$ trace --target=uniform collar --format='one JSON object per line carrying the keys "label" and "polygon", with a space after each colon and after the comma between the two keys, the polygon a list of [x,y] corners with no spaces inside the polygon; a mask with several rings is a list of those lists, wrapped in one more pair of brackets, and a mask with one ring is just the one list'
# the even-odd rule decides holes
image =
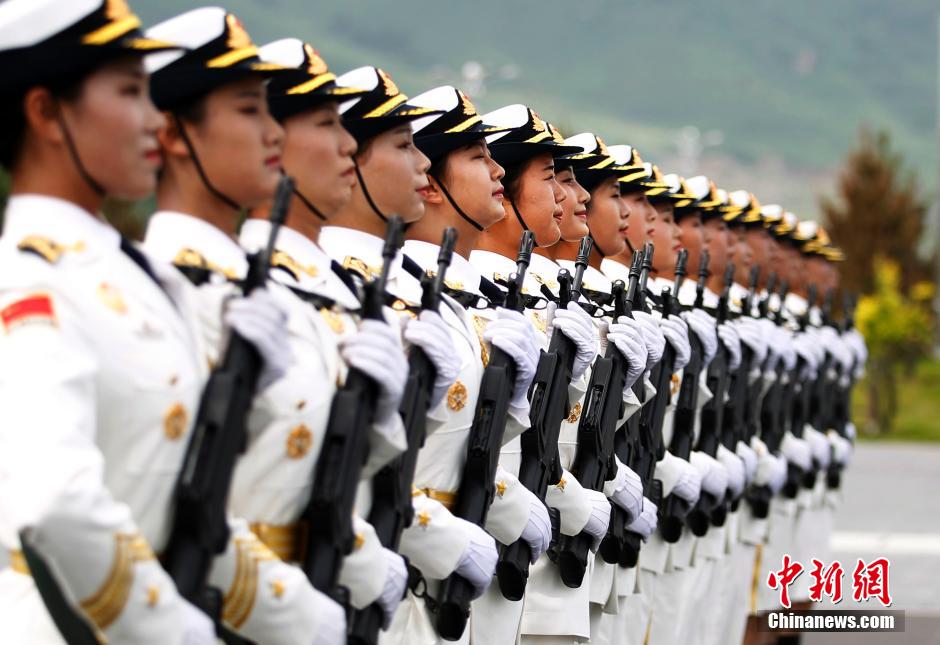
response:
{"label": "uniform collar", "polygon": [[491,280],[495,280],[497,276],[508,279],[509,275],[515,271],[516,266],[513,260],[500,254],[489,251],[481,250],[473,250],[470,255],[469,262],[484,276]]}
{"label": "uniform collar", "polygon": [[[596,292],[607,293],[611,293],[612,287],[612,282],[609,278],[599,271],[591,266],[587,266],[584,272],[582,282],[583,288]],[[573,275],[576,269],[575,262],[570,260],[558,260],[557,263],[559,267],[567,269]]]}
{"label": "uniform collar", "polygon": [[[276,272],[271,275],[289,286],[325,296],[350,309],[357,308],[360,304],[357,297],[333,270],[332,260],[313,240],[293,229],[283,225],[279,230],[275,245],[276,254],[271,264],[277,265],[281,263],[291,271],[292,276],[282,272]],[[250,252],[255,252],[267,244],[270,234],[271,222],[263,219],[247,219],[240,230],[239,241],[243,248]],[[288,257],[279,259],[277,253],[283,253]]]}
{"label": "uniform collar", "polygon": [[[455,252],[451,258],[451,263],[447,270],[445,284],[454,289],[480,295],[479,287],[481,280],[480,272],[466,259]],[[422,269],[435,271],[440,247],[439,245],[419,240],[405,240],[403,247],[403,253],[419,265]]]}
{"label": "uniform collar", "polygon": [[247,261],[245,252],[235,240],[213,225],[194,216],[172,211],[159,211],[150,218],[144,243],[145,249],[159,259],[176,264],[187,264],[187,251],[193,251],[200,255],[211,270],[224,275],[229,279],[239,279],[244,277],[247,272]]}
{"label": "uniform collar", "polygon": [[120,248],[121,235],[101,217],[91,214],[72,202],[49,196],[33,194],[19,194],[9,197],[4,217],[3,238],[17,244],[29,236],[37,236],[49,239],[67,250],[80,251],[87,249],[94,251],[114,251]]}
{"label": "uniform collar", "polygon": [[619,280],[623,280],[625,284],[629,282],[629,273],[630,267],[610,258],[604,258],[601,263],[601,271],[606,277],[612,281]]}

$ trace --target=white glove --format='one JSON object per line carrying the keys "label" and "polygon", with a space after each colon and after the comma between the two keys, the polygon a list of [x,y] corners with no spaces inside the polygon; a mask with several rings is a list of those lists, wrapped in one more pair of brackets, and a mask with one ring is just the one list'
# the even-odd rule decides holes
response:
{"label": "white glove", "polygon": [[602,492],[585,488],[584,491],[592,506],[591,514],[583,530],[593,537],[594,541],[592,547],[595,552],[600,543],[606,535],[609,527],[611,508],[610,503],[606,495]]}
{"label": "white glove", "polygon": [[631,469],[617,460],[618,469],[614,479],[606,482],[604,488],[605,495],[615,504],[627,513],[627,524],[633,521],[640,515],[643,499],[642,482],[639,476]]}
{"label": "white glove", "polygon": [[225,323],[256,348],[263,361],[263,367],[258,380],[257,389],[261,391],[285,375],[293,360],[292,353],[288,343],[287,324],[288,314],[277,299],[268,292],[266,288],[256,288],[248,296],[231,298],[227,303],[223,317]]}
{"label": "white glove", "polygon": [[846,371],[851,368],[853,357],[852,351],[848,349],[839,333],[833,328],[829,326],[824,326],[818,330],[818,338],[823,348],[833,355],[834,360],[844,367]]}
{"label": "white glove", "polygon": [[703,365],[707,366],[712,360],[717,352],[718,342],[716,319],[703,310],[699,309],[693,309],[683,313],[682,316],[688,325],[690,330],[696,335],[702,345],[703,357]]}
{"label": "white glove", "polygon": [[634,320],[640,323],[648,352],[647,363],[647,368],[651,368],[661,360],[663,352],[665,348],[666,340],[656,320],[650,314],[640,311],[634,311],[633,316]]}
{"label": "white glove", "polygon": [[758,453],[757,467],[753,483],[757,486],[767,486],[773,488],[773,484],[777,477],[777,458],[772,454],[768,452]]}
{"label": "white glove", "polygon": [[526,525],[522,532],[521,537],[530,547],[531,556],[530,560],[533,565],[548,548],[551,542],[552,532],[551,520],[547,508],[538,498],[533,495],[530,505],[529,517]]}
{"label": "white glove", "polygon": [[817,352],[815,339],[809,333],[801,332],[794,335],[794,339],[792,345],[797,355],[805,360],[808,368],[811,373],[816,371],[817,365]]}
{"label": "white glove", "polygon": [[670,315],[669,317],[661,320],[660,325],[664,335],[669,343],[675,351],[675,361],[672,369],[677,372],[682,369],[689,363],[691,356],[691,345],[689,339],[689,328],[685,321],[674,315]]}
{"label": "white glove", "polygon": [[775,349],[780,352],[781,359],[785,371],[789,373],[794,369],[797,361],[797,356],[793,341],[793,335],[787,329],[778,326],[776,329]]}
{"label": "white glove", "polygon": [[723,499],[729,486],[728,472],[716,459],[701,451],[691,451],[689,462],[698,473],[701,480],[701,489],[716,498]]}
{"label": "white glove", "polygon": [[404,339],[423,350],[435,368],[435,378],[428,409],[436,408],[460,373],[461,363],[458,352],[454,351],[454,344],[449,327],[437,311],[423,310],[417,319],[402,317]]}
{"label": "white glove", "polygon": [[321,617],[319,628],[312,645],[344,645],[346,641],[346,615],[344,607],[324,594],[319,596],[322,601],[318,607]]}
{"label": "white glove", "polygon": [[643,497],[642,504],[642,510],[640,515],[626,528],[632,532],[640,534],[641,538],[645,542],[656,529],[658,525],[658,509],[656,505],[646,497]]}
{"label": "white glove", "polygon": [[214,625],[212,620],[203,612],[183,599],[182,603],[183,613],[182,619],[183,627],[183,645],[216,645],[217,639]]}
{"label": "white glove", "polygon": [[812,457],[810,448],[808,443],[803,439],[798,438],[788,431],[784,436],[780,446],[781,454],[790,462],[796,465],[806,472],[812,467]]}
{"label": "white glove", "polygon": [[393,551],[383,548],[382,552],[388,565],[385,582],[378,601],[385,614],[385,626],[389,625],[399,604],[403,598],[408,579],[408,572],[403,558]]}
{"label": "white glove", "polygon": [[766,318],[759,318],[756,321],[762,332],[762,335],[765,340],[766,352],[766,367],[767,371],[774,371],[782,356],[782,347],[775,341],[778,337],[778,327],[770,320]]}
{"label": "white glove", "polygon": [[696,469],[690,466],[683,471],[672,492],[679,497],[685,500],[690,506],[694,506],[697,502],[700,496],[702,480]]}
{"label": "white glove", "polygon": [[843,466],[847,466],[850,460],[852,452],[852,445],[850,441],[840,435],[834,430],[828,430],[827,437],[832,446],[832,455],[835,462]]}
{"label": "white glove", "polygon": [[547,333],[550,338],[555,326],[575,344],[576,350],[572,372],[572,380],[578,380],[593,362],[598,350],[597,333],[592,319],[576,302],[569,302],[565,309],[557,309],[554,303],[549,303]]}
{"label": "white glove", "polygon": [[472,523],[461,520],[464,524],[469,534],[469,544],[460,559],[455,572],[473,585],[475,591],[474,599],[480,597],[486,590],[493,578],[498,557],[495,540],[482,528]]}
{"label": "white glove", "polygon": [[755,365],[760,365],[766,356],[767,348],[767,341],[758,321],[750,317],[745,316],[735,320],[735,325],[740,337],[742,344],[746,345],[753,352]]}
{"label": "white glove", "polygon": [[741,460],[744,466],[745,484],[750,484],[754,479],[757,471],[758,461],[757,453],[749,446],[739,439],[735,447],[735,452]]}
{"label": "white glove", "polygon": [[859,379],[863,377],[868,356],[868,350],[863,336],[857,329],[853,328],[844,334],[843,337],[846,343],[853,352],[855,359],[855,378]]}
{"label": "white glove", "polygon": [[535,374],[540,352],[533,325],[525,317],[522,313],[503,308],[497,308],[498,319],[489,322],[483,333],[483,339],[506,353],[516,365],[516,376],[510,405],[517,408],[524,408],[527,404],[527,393]]}
{"label": "white glove", "polygon": [[740,336],[735,328],[732,324],[725,322],[717,327],[717,334],[728,353],[728,369],[731,371],[737,370],[740,365],[741,361],[741,341]]}
{"label": "white glove", "polygon": [[[746,482],[745,464],[742,458],[722,445],[719,445],[716,455],[718,462],[725,468],[727,475],[727,487],[731,492],[733,497],[737,497],[743,492]],[[743,443],[738,443],[743,446]]]}
{"label": "white glove", "polygon": [[623,393],[624,398],[645,370],[647,363],[648,352],[643,333],[639,322],[622,315],[617,321],[607,326],[606,334],[601,334],[606,341],[613,344],[624,358],[627,365],[627,369]]}
{"label": "white glove", "polygon": [[829,441],[825,435],[808,426],[804,429],[804,437],[808,444],[814,460],[823,468],[827,468],[831,460],[832,448]]}
{"label": "white glove", "polygon": [[855,425],[850,420],[845,427],[845,435],[849,442],[854,443],[857,436],[857,429]]}
{"label": "white glove", "polygon": [[340,340],[339,347],[341,355],[350,367],[358,369],[373,379],[379,386],[379,396],[376,405],[376,425],[385,426],[397,414],[408,370],[407,362],[402,347],[398,328],[377,320],[366,319],[361,322],[358,332]]}

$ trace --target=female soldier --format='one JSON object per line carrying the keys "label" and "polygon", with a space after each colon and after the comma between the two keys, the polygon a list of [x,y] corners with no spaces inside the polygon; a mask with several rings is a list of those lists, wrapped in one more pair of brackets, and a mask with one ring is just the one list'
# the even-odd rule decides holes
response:
{"label": "female soldier", "polygon": [[[536,247],[548,247],[559,241],[565,192],[555,179],[554,158],[579,152],[580,148],[563,145],[563,140],[531,109],[519,104],[505,107],[483,116],[484,121],[507,130],[488,138],[492,155],[506,169],[504,209],[505,218],[482,234],[476,251],[471,254],[471,261],[486,279],[500,282],[514,272],[518,241],[525,229],[534,232]],[[589,583],[573,590],[563,586],[556,566],[545,555],[533,565],[528,582],[521,626],[522,642],[566,642],[589,637]],[[552,321],[577,347],[569,398],[573,406],[571,414],[562,424],[559,442],[562,466],[570,466],[576,435],[576,426],[586,382],[585,374],[597,351],[596,333],[589,316],[574,302],[568,308],[556,311]],[[603,493],[583,488],[566,469],[561,481],[549,487],[545,504],[560,511],[560,529],[563,534],[574,535],[586,530],[597,538],[606,534],[610,506]],[[543,284],[555,297],[558,288],[556,277],[560,267],[536,249],[522,291],[531,296],[540,293]],[[547,347],[551,332],[544,311],[529,309],[527,316],[537,331],[541,348]],[[521,444],[515,439],[503,451],[502,465],[508,470],[517,471]]]}
{"label": "female soldier", "polygon": [[[175,484],[206,372],[204,347],[197,333],[196,313],[184,280],[172,268],[150,260],[98,215],[107,196],[138,200],[153,192],[159,160],[157,134],[164,121],[150,101],[143,55],[175,47],[141,36],[138,20],[123,2],[92,0],[58,3],[11,0],[0,5],[0,91],[4,126],[0,141],[0,162],[12,177],[0,253],[0,316],[2,320],[0,396],[7,418],[0,433],[0,539],[10,552],[10,566],[0,572],[0,631],[3,642],[58,643],[78,638],[140,643],[214,643],[212,621],[182,598],[154,555],[166,546]],[[41,600],[22,549],[45,571]],[[56,617],[61,637],[42,602],[60,598]]]}
{"label": "female soldier", "polygon": [[[460,480],[467,453],[468,432],[473,422],[489,344],[505,351],[518,366],[502,442],[507,443],[529,426],[527,394],[540,353],[533,328],[522,314],[495,306],[482,308],[481,277],[467,259],[481,232],[503,218],[503,169],[491,157],[485,138],[499,129],[484,124],[467,96],[449,85],[430,90],[410,100],[413,105],[443,111],[415,122],[415,144],[433,162],[428,172],[430,186],[425,201],[426,215],[409,228],[404,248],[406,267],[416,279],[427,271],[435,272],[442,232],[452,225],[458,232],[457,243],[447,275],[445,305],[455,312],[463,324],[455,335],[454,350],[461,355],[461,371],[448,397],[448,405],[420,454],[414,485],[420,489],[464,489],[472,483]],[[496,493],[487,515],[485,528],[504,546],[524,538],[537,558],[548,546],[552,528],[546,506],[511,473],[498,466],[493,484]],[[494,584],[472,606],[469,634],[470,642],[485,643],[514,642],[518,633],[523,603],[506,600]]]}
{"label": "female soldier", "polygon": [[[284,132],[267,111],[265,78],[286,71],[282,66],[262,62],[237,18],[219,7],[192,10],[153,27],[148,34],[177,40],[189,47],[186,53],[152,59],[154,101],[167,113],[167,126],[158,134],[165,161],[157,192],[158,211],[150,220],[144,245],[154,254],[181,267],[197,287],[204,313],[202,331],[214,351],[220,353],[224,331],[217,317],[222,308],[229,323],[235,309],[224,301],[237,289],[232,282],[246,275],[248,259],[233,237],[242,211],[269,201],[279,178]],[[343,608],[312,587],[301,571],[281,561],[249,528],[248,521],[281,526],[294,521],[309,494],[313,465],[331,403],[317,349],[295,341],[301,323],[294,314],[297,297],[270,280],[265,289],[253,291],[248,300],[258,302],[259,309],[238,332],[257,341],[262,354],[268,359],[248,423],[249,443],[234,475],[231,497],[235,539],[225,558],[217,562],[211,573],[212,584],[223,591],[222,621],[250,640],[283,643],[309,642],[313,633],[321,643],[344,642]],[[386,379],[404,364],[404,356],[388,351],[385,365],[362,364],[363,371]],[[388,387],[381,393],[379,405],[392,408],[378,421],[394,433],[397,392]]]}
{"label": "female soldier", "polygon": [[[351,200],[321,229],[320,244],[333,259],[351,272],[367,276],[379,262],[386,219],[394,212],[410,225],[423,219],[429,189],[427,157],[413,144],[412,121],[439,114],[441,110],[411,104],[385,72],[373,67],[362,67],[338,78],[340,85],[366,88],[369,92],[342,107],[344,122],[360,146],[354,160],[358,180]],[[455,573],[469,580],[480,595],[490,583],[497,556],[493,539],[480,527],[449,514],[460,473],[452,470],[450,459],[422,471],[424,489],[416,489],[412,498],[416,521],[402,533],[400,550],[426,581],[431,581],[430,592],[436,591],[436,582]],[[466,386],[458,379],[461,370],[460,355],[454,351],[455,342],[463,342],[463,320],[448,306],[442,305],[439,313],[420,310],[420,283],[404,268],[401,253],[393,262],[386,291],[395,298],[392,308],[404,323],[404,339],[420,346],[436,365],[436,382],[429,409],[427,430],[431,444],[444,446],[451,457],[453,444],[432,434],[444,427],[446,420],[465,404]],[[434,643],[439,639],[424,601],[411,593],[400,607],[381,642],[388,643]],[[418,450],[421,446],[409,446],[409,450]]]}

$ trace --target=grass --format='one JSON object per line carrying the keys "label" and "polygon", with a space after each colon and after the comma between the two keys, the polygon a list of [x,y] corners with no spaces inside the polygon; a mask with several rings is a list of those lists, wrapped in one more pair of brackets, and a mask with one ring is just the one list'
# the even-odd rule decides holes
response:
{"label": "grass", "polygon": [[920,363],[913,374],[909,376],[901,376],[899,380],[899,413],[892,431],[885,434],[874,434],[866,431],[866,425],[868,398],[868,385],[867,378],[857,384],[853,393],[853,418],[859,430],[860,438],[864,440],[883,441],[940,442],[940,360],[932,359]]}

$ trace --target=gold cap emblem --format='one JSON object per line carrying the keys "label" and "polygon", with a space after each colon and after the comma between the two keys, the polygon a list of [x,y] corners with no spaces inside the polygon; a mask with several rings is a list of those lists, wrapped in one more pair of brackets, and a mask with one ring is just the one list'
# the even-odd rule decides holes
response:
{"label": "gold cap emblem", "polygon": [[240,20],[234,14],[226,14],[226,23],[228,34],[227,46],[232,49],[239,49],[254,46],[248,34],[245,30]]}

